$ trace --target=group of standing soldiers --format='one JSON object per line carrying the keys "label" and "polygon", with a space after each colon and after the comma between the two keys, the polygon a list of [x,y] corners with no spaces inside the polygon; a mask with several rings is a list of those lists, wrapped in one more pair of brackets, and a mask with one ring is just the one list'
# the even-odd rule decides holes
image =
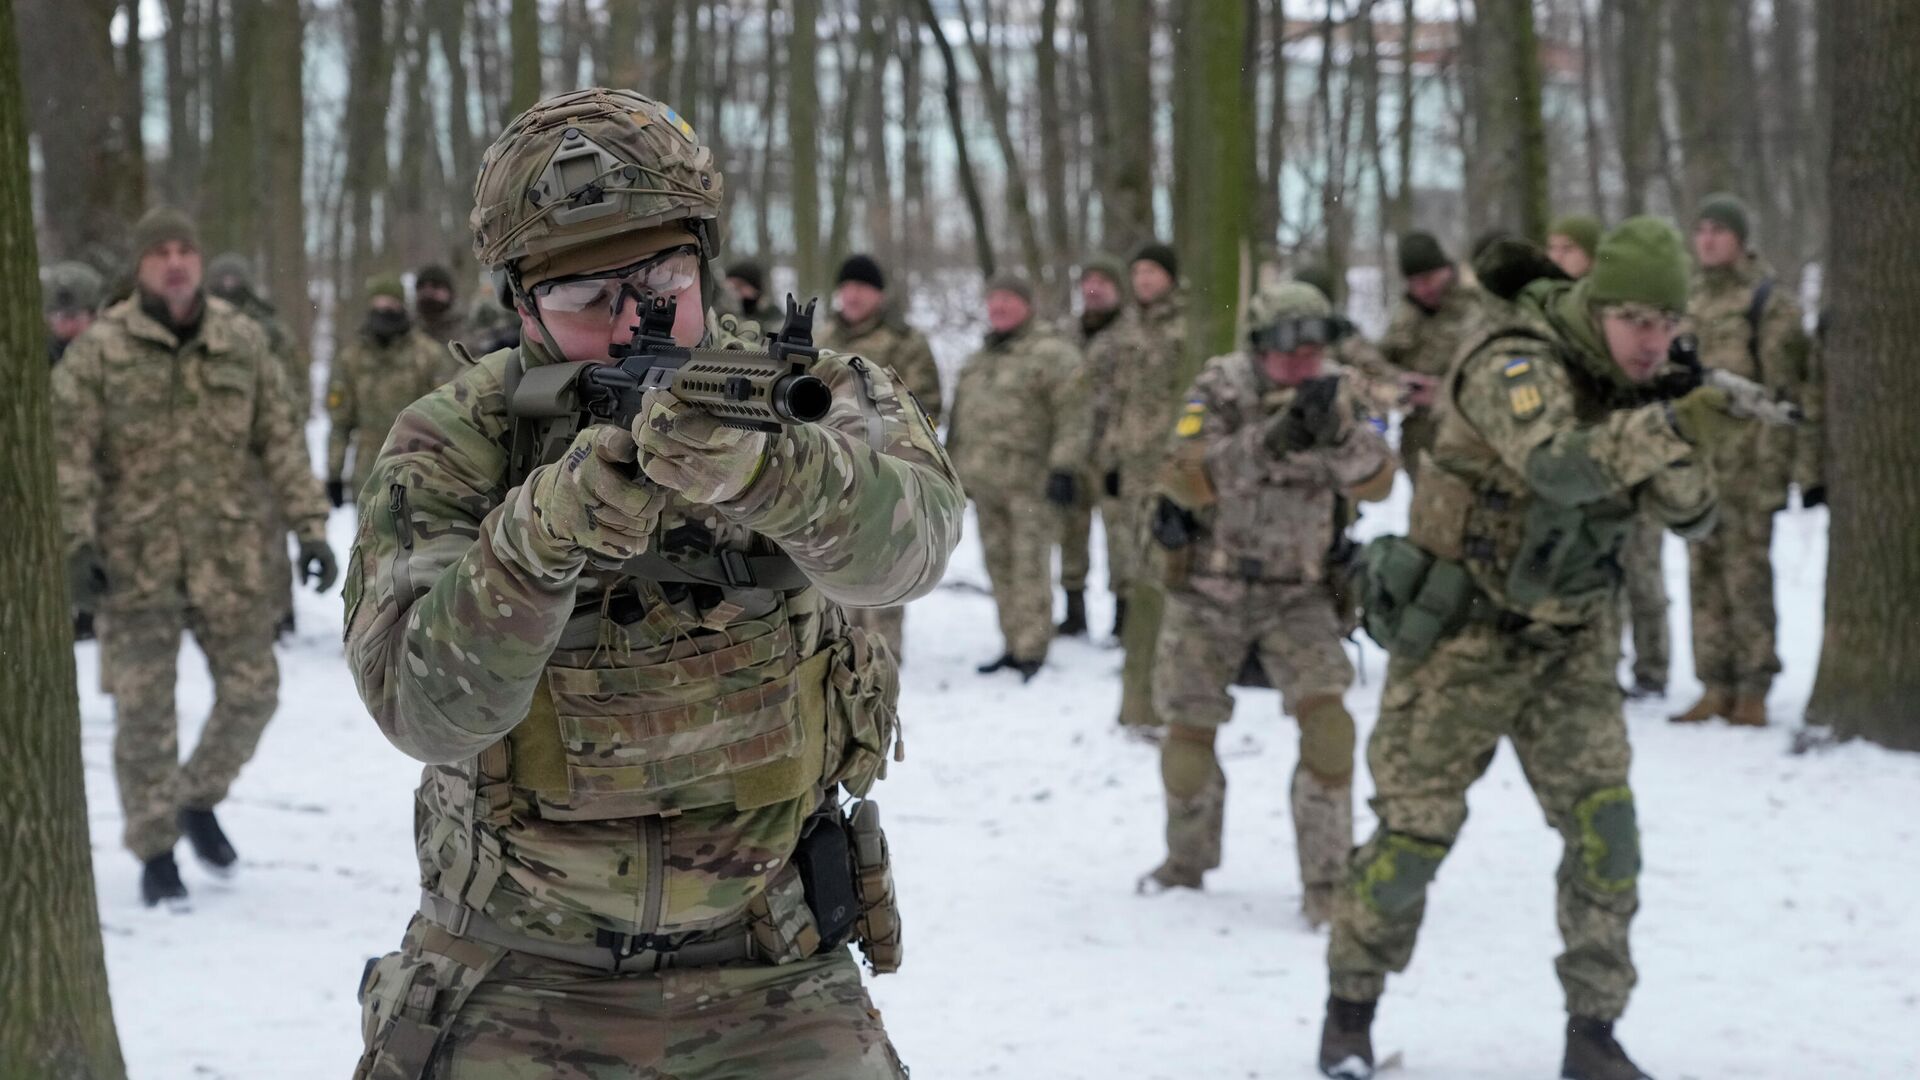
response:
{"label": "group of standing soldiers", "polygon": [[[230,871],[238,856],[213,812],[254,750],[277,705],[279,676],[272,643],[294,631],[292,592],[295,566],[320,592],[332,587],[339,568],[324,535],[328,501],[339,507],[359,486],[400,410],[458,370],[449,344],[466,334],[466,321],[453,315],[453,277],[433,266],[417,273],[413,312],[396,276],[368,283],[366,320],[335,352],[327,404],[333,423],[326,483],[314,477],[304,431],[312,406],[311,361],[306,347],[255,287],[246,258],[229,252],[204,262],[195,223],[177,210],[156,207],[133,226],[131,275],[111,301],[103,275],[82,262],[58,262],[44,273],[43,294],[56,413],[62,418],[58,471],[77,639],[99,638],[102,686],[115,700],[114,758],[128,847],[142,863],[142,897],[150,905],[186,898],[173,850],[183,834],[203,863],[220,874]],[[174,699],[182,632],[190,632],[208,659],[215,701],[196,747],[181,763]]]}

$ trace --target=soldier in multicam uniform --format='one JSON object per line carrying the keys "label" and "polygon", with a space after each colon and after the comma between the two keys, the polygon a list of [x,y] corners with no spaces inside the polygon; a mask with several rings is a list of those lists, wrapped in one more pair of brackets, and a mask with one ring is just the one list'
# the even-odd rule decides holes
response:
{"label": "soldier in multicam uniform", "polygon": [[[1690,586],[1694,665],[1705,690],[1700,700],[1671,720],[1690,724],[1721,717],[1736,725],[1765,726],[1767,693],[1781,668],[1775,645],[1776,619],[1771,552],[1774,514],[1787,506],[1789,480],[1821,500],[1818,417],[1811,415],[1797,428],[1756,425],[1745,437],[1718,450],[1712,459],[1723,484],[1721,523],[1714,533],[1690,546]],[[1708,197],[1696,217],[1692,240],[1697,266],[1687,311],[1704,366],[1730,371],[1765,385],[1777,396],[1802,401],[1809,378],[1809,341],[1803,329],[1800,309],[1787,288],[1778,287],[1766,261],[1749,247],[1748,211],[1736,197],[1722,194]]]}
{"label": "soldier in multicam uniform", "polygon": [[[1115,377],[1116,352],[1101,346],[1130,326],[1126,267],[1111,256],[1093,256],[1080,266],[1077,282],[1082,307],[1069,332],[1080,347],[1088,388],[1092,445],[1098,447],[1105,424]],[[1075,501],[1063,510],[1060,538],[1061,585],[1066,596],[1066,616],[1056,627],[1057,636],[1082,637],[1089,633],[1084,594],[1091,569],[1091,524],[1097,493],[1103,490],[1104,478],[1085,468],[1076,477]],[[1109,587],[1117,602],[1125,595],[1126,577],[1114,571],[1111,555],[1112,541],[1109,537]]]}
{"label": "soldier in multicam uniform", "polygon": [[[264,469],[269,491],[300,540],[303,576],[329,589],[338,569],[324,539],[326,508],[301,435],[286,406],[282,372],[257,324],[202,288],[202,263],[194,228],[179,212],[157,208],[134,228],[137,288],[75,341],[54,373],[54,403],[60,421],[59,475],[72,593],[81,610],[98,609],[104,684],[115,700],[115,767],[125,819],[125,843],[143,863],[142,895],[148,905],[186,898],[172,850],[183,831],[203,863],[224,872],[237,858],[213,813],[255,747],[276,706],[278,674],[272,648],[276,599],[261,569],[253,477]],[[180,764],[174,696],[182,632],[189,630],[205,655],[214,681],[214,705],[191,756]]]}
{"label": "soldier in multicam uniform", "polygon": [[[888,298],[884,273],[872,257],[856,254],[845,260],[837,275],[833,315],[817,336],[820,346],[862,356],[867,362],[892,372],[900,385],[912,394],[936,428],[942,416],[943,400],[939,373],[927,337],[907,324]],[[850,621],[886,639],[897,661],[903,661],[904,605],[879,608],[855,608],[846,612]],[[768,334],[780,329],[783,312],[761,325]]]}
{"label": "soldier in multicam uniform", "polygon": [[1229,685],[1250,653],[1255,655],[1299,726],[1300,755],[1292,777],[1292,802],[1306,918],[1315,926],[1325,924],[1352,840],[1351,780],[1356,729],[1341,699],[1354,674],[1341,642],[1344,631],[1325,573],[1331,539],[1344,528],[1342,499],[1376,501],[1391,491],[1394,457],[1344,375],[1322,375],[1325,352],[1344,327],[1322,294],[1309,284],[1288,282],[1263,289],[1248,306],[1249,348],[1210,361],[1192,386],[1177,424],[1151,527],[1155,541],[1167,550],[1168,596],[1154,668],[1155,708],[1169,722],[1160,760],[1167,801],[1167,858],[1139,882],[1143,891],[1202,886],[1203,874],[1220,865],[1225,781],[1214,747],[1217,731],[1233,714]]}
{"label": "soldier in multicam uniform", "polygon": [[57,365],[72,342],[93,324],[102,297],[103,283],[100,275],[87,264],[67,261],[54,264],[44,272],[42,284],[42,309],[48,333],[48,356],[51,365]]}
{"label": "soldier in multicam uniform", "polygon": [[989,330],[982,348],[966,360],[956,387],[947,440],[947,450],[973,502],[1004,645],[1002,655],[977,667],[983,675],[1011,667],[1029,681],[1044,663],[1053,634],[1050,551],[1058,529],[1058,509],[1071,504],[1089,441],[1087,393],[1084,369],[1073,346],[1034,320],[1032,285],[1023,278],[1005,273],[987,282],[986,301]]}
{"label": "soldier in multicam uniform", "polygon": [[406,309],[404,289],[397,276],[377,277],[368,283],[368,309],[357,335],[338,350],[331,370],[327,403],[330,420],[326,488],[331,503],[337,507],[359,496],[396,418],[406,406],[457,375],[462,363],[446,344],[434,341],[413,324]]}
{"label": "soldier in multicam uniform", "polygon": [[771,435],[726,427],[661,391],[649,394],[631,428],[539,418],[541,374],[567,359],[604,362],[649,303],[674,300],[678,343],[752,348],[758,331],[708,310],[723,183],[709,150],[674,110],[630,91],[595,89],[549,97],[515,120],[485,154],[472,217],[479,260],[504,270],[523,321],[523,345],[486,356],[403,412],[371,479],[347,586],[348,652],[363,699],[392,743],[428,764],[418,795],[416,839],[426,893],[400,949],[372,965],[361,983],[367,1044],[356,1078],[660,1077],[899,1078],[904,1075],[841,934],[850,917],[876,969],[897,965],[899,942],[882,842],[867,802],[853,813],[851,854],[836,790],[865,794],[892,739],[896,676],[886,651],[843,622],[841,608],[893,605],[932,589],[959,534],[964,497],[924,415],[883,368],[827,352],[810,367],[834,396],[827,419]]}
{"label": "soldier in multicam uniform", "polygon": [[457,290],[454,275],[446,266],[430,263],[416,271],[414,281],[414,325],[429,339],[437,344],[448,345],[455,343],[467,344],[475,334],[473,326],[457,307]]}
{"label": "soldier in multicam uniform", "polygon": [[1400,372],[1407,390],[1406,411],[1402,419],[1399,454],[1409,476],[1418,484],[1423,457],[1431,448],[1438,423],[1434,408],[1436,391],[1467,338],[1478,330],[1489,303],[1479,288],[1460,279],[1459,270],[1432,234],[1415,230],[1400,237],[1398,247],[1399,266],[1407,288],[1378,347],[1388,362]]}
{"label": "soldier in multicam uniform", "polygon": [[744,260],[729,265],[725,271],[722,307],[745,320],[757,323],[766,334],[776,333],[783,323],[784,310],[777,298],[768,294],[768,272],[761,263],[751,260]]}
{"label": "soldier in multicam uniform", "polygon": [[1549,822],[1562,835],[1565,853],[1558,872],[1558,920],[1567,948],[1557,962],[1570,1017],[1562,1075],[1573,1080],[1631,1080],[1642,1077],[1612,1035],[1635,981],[1627,930],[1638,905],[1639,843],[1628,769],[1631,754],[1614,672],[1619,657],[1617,552],[1637,513],[1650,513],[1686,536],[1712,526],[1716,494],[1703,458],[1747,423],[1730,416],[1725,392],[1705,386],[1676,401],[1660,400],[1648,386],[1665,362],[1686,299],[1686,262],[1678,233],[1666,222],[1644,216],[1622,224],[1600,244],[1593,273],[1577,284],[1542,278],[1520,292],[1506,322],[1481,329],[1446,380],[1432,467],[1415,493],[1409,537],[1377,539],[1368,549],[1367,625],[1391,653],[1379,720],[1367,746],[1378,830],[1351,858],[1350,885],[1338,898],[1329,958],[1331,991],[1319,1062],[1328,1077],[1372,1076],[1371,1020],[1388,971],[1402,971],[1412,955],[1429,884],[1465,821],[1467,788],[1483,773],[1503,737],[1511,741]]}

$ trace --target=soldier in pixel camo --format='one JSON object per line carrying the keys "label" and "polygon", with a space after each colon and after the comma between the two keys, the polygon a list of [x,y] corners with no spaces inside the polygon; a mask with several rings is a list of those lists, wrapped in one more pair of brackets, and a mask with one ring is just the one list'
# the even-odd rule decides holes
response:
{"label": "soldier in pixel camo", "polygon": [[[1099,445],[1119,361],[1118,352],[1105,346],[1129,329],[1133,315],[1129,301],[1126,269],[1118,259],[1095,255],[1080,267],[1077,282],[1082,307],[1069,332],[1080,348],[1087,382],[1093,445]],[[1062,511],[1062,529],[1059,541],[1062,586],[1067,602],[1065,617],[1055,630],[1062,637],[1083,637],[1089,632],[1085,604],[1085,590],[1091,567],[1091,529],[1094,504],[1105,490],[1108,477],[1089,467],[1076,476],[1076,500]],[[1125,575],[1114,572],[1111,541],[1109,537],[1109,587],[1117,602],[1125,593]],[[1117,474],[1113,474],[1114,488],[1117,494]]]}
{"label": "soldier in pixel camo", "polygon": [[1706,386],[1672,402],[1650,394],[1650,384],[1665,362],[1686,298],[1686,262],[1679,235],[1663,220],[1635,217],[1600,243],[1592,275],[1576,283],[1543,278],[1525,286],[1503,322],[1481,329],[1441,388],[1443,404],[1429,472],[1416,490],[1409,537],[1376,539],[1368,548],[1367,625],[1391,654],[1380,714],[1367,750],[1379,828],[1351,857],[1349,884],[1338,896],[1329,958],[1331,993],[1318,1064],[1328,1077],[1372,1076],[1370,1024],[1388,972],[1402,971],[1411,958],[1430,883],[1466,820],[1467,790],[1489,765],[1502,738],[1510,741],[1565,852],[1557,874],[1559,924],[1567,948],[1556,963],[1570,1013],[1562,1075],[1573,1080],[1635,1080],[1642,1077],[1612,1034],[1635,981],[1627,930],[1638,905],[1639,838],[1628,774],[1630,753],[1617,683],[1619,551],[1638,513],[1649,513],[1687,537],[1712,527],[1716,492],[1705,459],[1748,424],[1729,415],[1726,393]]}
{"label": "soldier in pixel camo", "polygon": [[444,342],[437,342],[414,325],[406,309],[404,287],[396,275],[375,277],[368,285],[367,310],[355,336],[337,351],[330,376],[327,403],[331,425],[328,442],[327,495],[335,507],[359,496],[400,410],[459,373],[460,359]]}
{"label": "soldier in pixel camo", "polygon": [[[143,864],[142,895],[147,905],[186,899],[172,851],[183,831],[201,861],[224,873],[237,858],[213,813],[255,747],[277,704],[278,672],[272,648],[275,619],[284,600],[259,558],[260,474],[280,516],[299,538],[303,577],[329,589],[338,569],[324,538],[326,506],[287,400],[283,371],[258,324],[206,290],[196,231],[180,212],[156,208],[135,225],[136,288],[75,341],[54,373],[54,412],[62,418],[58,468],[72,595],[79,610],[98,612],[103,682],[115,701],[114,763],[125,819],[125,844]],[[183,632],[191,632],[212,671],[215,703],[186,763],[180,763],[174,694]]]}
{"label": "soldier in pixel camo", "polygon": [[1400,371],[1407,390],[1399,450],[1405,469],[1417,485],[1423,458],[1432,446],[1437,423],[1435,407],[1437,388],[1469,335],[1476,331],[1488,306],[1486,295],[1477,286],[1461,280],[1459,269],[1432,234],[1415,230],[1400,237],[1398,247],[1399,266],[1407,288],[1378,347],[1387,362]]}
{"label": "soldier in pixel camo", "polygon": [[1323,295],[1311,285],[1289,282],[1264,288],[1249,304],[1247,349],[1210,360],[1191,388],[1176,424],[1151,528],[1155,542],[1167,549],[1168,595],[1154,668],[1155,707],[1168,723],[1161,761],[1167,804],[1167,858],[1139,882],[1143,891],[1201,887],[1203,874],[1220,863],[1226,781],[1213,746],[1217,732],[1233,713],[1228,687],[1251,652],[1282,695],[1282,707],[1298,721],[1300,755],[1290,782],[1305,915],[1312,926],[1326,923],[1352,841],[1351,784],[1355,730],[1341,697],[1354,678],[1326,571],[1327,553],[1346,523],[1342,501],[1378,501],[1392,489],[1394,457],[1344,376],[1322,374],[1326,350],[1345,330]]}
{"label": "soldier in pixel camo", "polygon": [[810,367],[833,394],[827,418],[772,434],[726,427],[661,390],[650,393],[630,428],[554,417],[537,387],[569,361],[605,362],[613,345],[628,342],[641,306],[673,300],[677,343],[751,349],[759,330],[710,311],[718,283],[711,265],[724,189],[711,152],[674,109],[628,90],[589,89],[548,97],[517,118],[486,152],[471,217],[479,261],[503,272],[523,323],[522,345],[485,356],[402,412],[369,480],[347,587],[347,650],[363,700],[390,741],[427,765],[418,794],[416,839],[425,893],[400,949],[371,964],[361,983],[366,1049],[356,1078],[597,1080],[602,1077],[896,1079],[905,1076],[845,943],[854,934],[877,971],[898,966],[900,941],[884,847],[870,802],[843,816],[840,790],[863,796],[879,774],[895,727],[896,674],[887,650],[844,621],[842,608],[896,605],[933,588],[959,535],[964,496],[923,412],[886,371],[858,357],[823,353]]}

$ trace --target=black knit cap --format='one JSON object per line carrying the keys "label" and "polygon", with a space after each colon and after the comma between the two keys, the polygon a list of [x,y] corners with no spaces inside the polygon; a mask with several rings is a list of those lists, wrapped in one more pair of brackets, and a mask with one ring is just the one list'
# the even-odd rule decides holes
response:
{"label": "black knit cap", "polygon": [[1401,235],[1398,244],[1398,258],[1402,275],[1408,277],[1449,266],[1453,264],[1438,240],[1433,234],[1423,231],[1413,231]]}
{"label": "black knit cap", "polygon": [[416,288],[420,286],[436,286],[452,291],[456,288],[451,270],[440,264],[430,264],[421,268],[416,272],[415,279]]}
{"label": "black knit cap", "polygon": [[1131,261],[1135,263],[1142,261],[1149,261],[1157,264],[1165,270],[1170,277],[1178,279],[1178,258],[1173,246],[1156,241],[1145,245],[1138,250]]}
{"label": "black knit cap", "polygon": [[841,265],[835,279],[836,285],[852,282],[860,282],[882,291],[886,288],[885,277],[879,264],[871,256],[864,254],[856,254],[847,258]]}
{"label": "black knit cap", "polygon": [[725,270],[725,277],[738,279],[752,287],[757,295],[764,295],[766,291],[766,269],[761,263],[751,260],[744,260],[729,265]]}

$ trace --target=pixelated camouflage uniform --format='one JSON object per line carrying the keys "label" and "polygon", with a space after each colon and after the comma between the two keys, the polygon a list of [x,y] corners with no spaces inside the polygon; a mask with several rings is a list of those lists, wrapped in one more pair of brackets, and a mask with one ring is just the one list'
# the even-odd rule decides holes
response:
{"label": "pixelated camouflage uniform", "polygon": [[[1488,295],[1477,286],[1461,280],[1445,296],[1439,308],[1429,310],[1408,296],[1401,297],[1378,349],[1388,363],[1400,371],[1440,378],[1446,375],[1468,339],[1482,329],[1490,305]],[[1422,407],[1407,410],[1402,417],[1399,456],[1410,478],[1418,482],[1421,457],[1431,449],[1438,426],[1434,408]]]}
{"label": "pixelated camouflage uniform", "polygon": [[[1786,505],[1789,480],[1808,487],[1819,483],[1818,423],[1798,429],[1759,425],[1716,450],[1712,461],[1723,487],[1719,528],[1690,547],[1690,593],[1695,671],[1708,689],[1764,698],[1781,666],[1775,647],[1776,619],[1770,548],[1774,513]],[[1800,309],[1784,286],[1773,287],[1758,321],[1758,335],[1749,317],[1756,289],[1773,275],[1758,255],[1748,254],[1733,266],[1696,272],[1687,318],[1698,339],[1702,364],[1736,373],[1766,385],[1778,396],[1799,400],[1808,381],[1808,341],[1802,326]]]}
{"label": "pixelated camouflage uniform", "polygon": [[[417,797],[417,838],[425,900],[401,950],[381,960],[365,989],[369,1050],[356,1077],[397,1077],[395,1062],[432,1055],[436,1076],[488,1080],[533,1076],[586,1080],[603,1076],[903,1077],[846,948],[820,950],[792,857],[810,817],[840,782],[864,792],[884,754],[879,709],[891,710],[893,665],[844,624],[841,608],[896,604],[933,588],[959,535],[964,496],[926,420],[884,369],[827,353],[812,366],[835,398],[828,418],[772,437],[763,473],[733,501],[704,506],[671,494],[648,551],[692,572],[716,552],[746,552],[748,569],[787,559],[792,582],[729,585],[660,580],[657,567],[597,570],[580,554],[557,575],[528,545],[538,512],[530,494],[547,465],[509,487],[516,425],[507,408],[518,365],[544,363],[545,350],[534,344],[489,355],[403,411],[367,490],[393,494],[364,502],[347,584],[347,650],[362,697],[389,740],[427,765]],[[707,958],[610,975],[621,948]],[[598,951],[600,969],[544,954],[559,949]],[[755,334],[729,320],[718,341],[750,344]],[[502,952],[485,935],[506,934],[519,943]]]}
{"label": "pixelated camouflage uniform", "polygon": [[1354,674],[1326,574],[1327,553],[1343,523],[1339,503],[1360,488],[1379,499],[1392,479],[1393,456],[1344,377],[1334,407],[1344,422],[1334,444],[1278,455],[1265,442],[1269,425],[1292,405],[1297,390],[1272,382],[1243,351],[1210,360],[1189,391],[1172,439],[1164,490],[1175,502],[1195,511],[1202,535],[1167,558],[1173,563],[1153,668],[1154,708],[1170,727],[1163,748],[1163,776],[1167,789],[1167,863],[1195,876],[1220,864],[1226,779],[1212,747],[1215,730],[1231,718],[1234,703],[1227,689],[1251,651],[1281,694],[1281,709],[1299,722],[1300,754],[1290,784],[1302,884],[1329,887],[1338,881],[1352,844],[1353,720],[1340,701]]}
{"label": "pixelated camouflage uniform", "polygon": [[405,407],[453,377],[461,369],[460,361],[445,344],[436,341],[416,327],[384,345],[361,333],[337,353],[330,376],[327,405],[331,423],[328,444],[327,476],[345,480],[348,497],[357,499],[373,469],[373,464],[396,418]]}
{"label": "pixelated camouflage uniform", "polygon": [[1163,462],[1167,437],[1178,411],[1185,340],[1184,296],[1177,289],[1150,305],[1127,305],[1119,321],[1088,349],[1088,370],[1102,373],[1093,383],[1096,441],[1092,456],[1100,474],[1117,473],[1119,495],[1101,494],[1100,511],[1106,528],[1110,580],[1116,596],[1125,596],[1141,573],[1146,515],[1156,474]]}
{"label": "pixelated camouflage uniform", "polygon": [[[1060,556],[1060,585],[1067,592],[1085,592],[1091,570],[1091,530],[1094,507],[1103,481],[1090,462],[1075,473],[1076,485],[1074,503],[1059,510],[1061,525],[1058,541]],[[1123,300],[1121,307],[1102,313],[1087,312],[1073,320],[1066,333],[1079,347],[1087,382],[1091,446],[1097,444],[1102,423],[1100,411],[1101,385],[1112,378],[1111,368],[1096,369],[1096,365],[1111,363],[1111,355],[1096,358],[1093,345],[1119,326],[1125,305]]]}
{"label": "pixelated camouflage uniform", "polygon": [[[1615,673],[1619,652],[1616,550],[1637,513],[1648,513],[1687,536],[1711,527],[1715,502],[1711,474],[1676,431],[1666,402],[1641,405],[1606,351],[1582,284],[1531,287],[1516,310],[1522,321],[1484,333],[1448,379],[1430,474],[1416,492],[1409,539],[1427,552],[1464,567],[1480,595],[1464,627],[1439,641],[1425,658],[1393,656],[1367,756],[1380,826],[1351,859],[1351,887],[1340,894],[1329,958],[1333,995],[1353,1002],[1377,999],[1388,972],[1405,970],[1424,912],[1426,889],[1465,821],[1467,790],[1491,762],[1502,737],[1511,741],[1549,823],[1563,835],[1564,853],[1557,875],[1557,917],[1566,948],[1556,963],[1571,1014],[1606,1019],[1620,1016],[1635,980],[1627,930],[1638,905],[1639,842],[1628,775],[1630,752]],[[1523,559],[1531,516],[1561,524],[1549,547]]]}
{"label": "pixelated camouflage uniform", "polygon": [[[207,296],[199,330],[184,343],[131,298],[114,305],[72,345],[54,375],[55,412],[62,418],[58,461],[63,523],[71,548],[91,543],[104,561],[109,587],[99,610],[103,684],[116,701],[115,770],[125,817],[125,845],[142,860],[167,852],[177,839],[176,812],[183,807],[212,809],[247,762],[276,706],[278,677],[271,636],[285,592],[276,592],[259,556],[258,476],[264,472],[272,498],[301,540],[322,540],[327,507],[287,400],[283,372],[258,325],[222,300]],[[183,766],[179,761],[174,693],[182,631],[190,631],[206,656],[214,680],[214,703],[197,745]]]}
{"label": "pixelated camouflage uniform", "polygon": [[1071,344],[1031,320],[1006,334],[991,333],[961,369],[949,418],[947,448],[974,507],[1007,654],[1020,661],[1043,661],[1054,634],[1050,553],[1058,527],[1057,511],[1043,498],[1050,471],[1077,472],[1085,460],[1089,439],[1086,379],[1080,358]]}
{"label": "pixelated camouflage uniform", "polygon": [[1657,519],[1643,515],[1635,521],[1621,554],[1621,562],[1624,575],[1624,615],[1633,649],[1631,668],[1636,686],[1662,690],[1667,686],[1670,664],[1669,602],[1664,579],[1663,545],[1666,529]]}
{"label": "pixelated camouflage uniform", "polygon": [[[939,372],[927,337],[883,310],[860,324],[851,326],[836,312],[817,337],[823,347],[860,355],[871,363],[894,372],[902,385],[913,394],[936,428],[942,417],[943,399]],[[904,659],[904,605],[881,608],[848,609],[849,621],[884,637],[898,659]],[[770,325],[762,323],[763,333],[777,333],[784,319],[783,313]]]}
{"label": "pixelated camouflage uniform", "polygon": [[[271,353],[282,366],[288,406],[292,413],[293,428],[304,444],[306,422],[312,411],[311,356],[273,307],[247,288],[232,302],[240,312],[255,321],[266,335]],[[279,599],[281,618],[290,615],[293,583],[292,564],[287,549],[288,524],[280,514],[277,502],[270,497],[270,483],[262,473],[256,480],[261,531],[260,552],[271,595]]]}

